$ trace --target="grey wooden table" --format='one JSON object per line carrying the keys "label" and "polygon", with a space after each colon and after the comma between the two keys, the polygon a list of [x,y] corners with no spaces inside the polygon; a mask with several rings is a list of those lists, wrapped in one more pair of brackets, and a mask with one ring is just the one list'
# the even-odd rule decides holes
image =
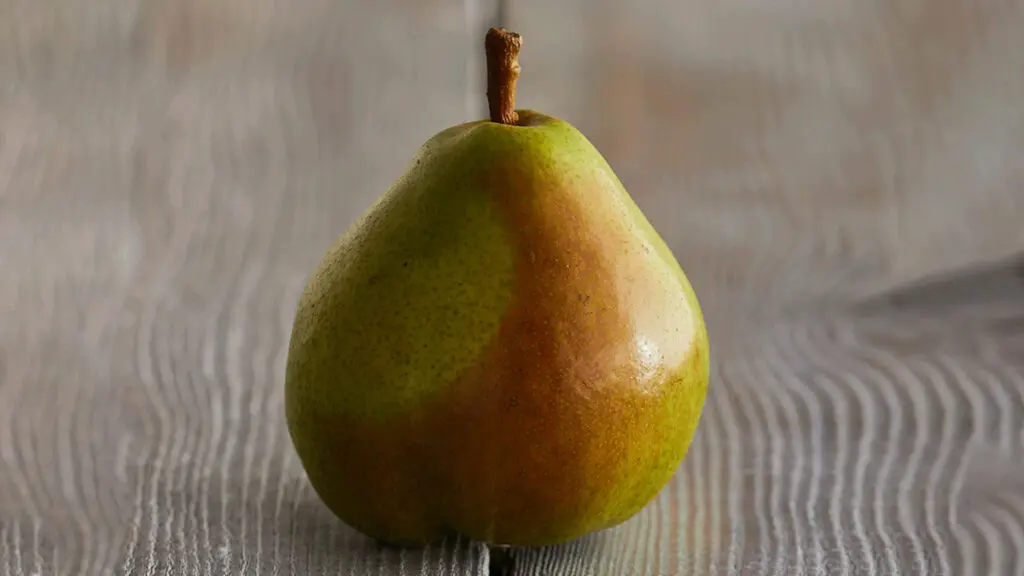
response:
{"label": "grey wooden table", "polygon": [[[647,574],[1024,574],[1024,284],[1011,256],[1024,251],[1024,66],[1024,4],[1019,0],[823,0],[517,1],[507,7],[504,23],[525,35],[518,102],[576,123],[604,153],[685,266],[703,301],[712,333],[714,375],[706,415],[688,459],[660,497],[628,524],[565,546],[515,553],[515,575]],[[421,141],[449,125],[484,115],[482,37],[496,7],[475,1],[222,0],[0,0],[0,574],[487,574],[490,552],[476,543],[455,541],[425,551],[384,550],[334,520],[314,496],[290,447],[282,417],[283,366],[290,323],[304,279],[331,241],[397,176]],[[936,274],[954,274],[958,281],[915,285]]]}

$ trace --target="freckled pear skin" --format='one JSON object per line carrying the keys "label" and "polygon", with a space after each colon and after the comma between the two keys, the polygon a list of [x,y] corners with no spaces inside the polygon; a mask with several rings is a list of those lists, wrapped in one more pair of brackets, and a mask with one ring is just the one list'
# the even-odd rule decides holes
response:
{"label": "freckled pear skin", "polygon": [[709,376],[709,350],[706,326],[694,291],[669,249],[639,210],[600,153],[571,124],[540,113],[507,107],[501,112],[515,124],[501,123],[493,120],[466,123],[440,132],[423,145],[405,173],[331,248],[313,274],[299,303],[292,334],[285,381],[285,413],[293,444],[317,495],[344,523],[379,540],[404,545],[425,545],[453,532],[479,541],[524,546],[552,545],[619,524],[636,514],[666,485],[688,450],[705,403]]}

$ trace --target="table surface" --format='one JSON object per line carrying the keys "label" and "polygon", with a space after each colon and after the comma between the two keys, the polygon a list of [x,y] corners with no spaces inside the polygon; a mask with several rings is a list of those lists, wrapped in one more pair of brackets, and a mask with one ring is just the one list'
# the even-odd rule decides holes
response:
{"label": "table surface", "polygon": [[[713,381],[704,419],[689,456],[661,496],[629,523],[567,545],[514,553],[516,575],[647,574],[1024,574],[1024,266],[1010,257],[1023,251],[1024,179],[1024,4],[1018,0],[782,0],[515,1],[504,8],[503,22],[525,36],[518,103],[569,119],[601,149],[688,272],[701,297],[712,335]],[[283,368],[292,315],[306,276],[335,237],[401,172],[417,147],[434,132],[484,114],[482,38],[498,7],[482,1],[212,0],[4,0],[0,10],[0,574],[487,574],[490,552],[479,544],[455,540],[430,550],[384,550],[333,519],[312,493],[289,443],[282,415]]]}

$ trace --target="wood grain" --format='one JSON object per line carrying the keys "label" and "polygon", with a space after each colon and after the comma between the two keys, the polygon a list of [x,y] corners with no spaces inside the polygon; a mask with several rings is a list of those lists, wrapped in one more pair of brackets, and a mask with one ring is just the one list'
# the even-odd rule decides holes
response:
{"label": "wood grain", "polygon": [[[638,1],[516,1],[504,22],[525,36],[518,102],[576,123],[602,150],[686,267],[706,308],[713,345],[714,377],[707,412],[690,456],[660,498],[627,524],[562,547],[514,553],[517,575],[836,574],[1024,574],[1024,288],[1014,263],[961,279],[957,291],[938,283],[885,297],[913,280],[1024,251],[1019,221],[1024,211],[1024,67],[1024,5],[1017,0]],[[393,180],[418,145],[440,128],[485,114],[480,40],[496,9],[491,2],[154,0],[0,1],[0,458],[0,575],[131,574],[488,574],[489,550],[461,540],[423,551],[383,549],[334,520],[311,492],[287,439],[280,400],[287,337],[301,285],[329,243]]]}
{"label": "wood grain", "polygon": [[[570,119],[595,141],[690,272],[709,314],[716,380],[695,446],[671,487],[630,526],[579,545],[573,553],[557,550],[529,555],[527,575],[553,573],[566,554],[582,559],[572,573],[919,574],[1018,573],[1024,565],[1016,544],[1022,533],[1020,482],[1006,482],[1003,472],[1024,478],[1024,470],[1014,463],[1024,440],[1024,379],[1007,332],[989,332],[994,324],[1018,325],[1024,285],[1008,263],[987,274],[961,273],[960,294],[948,286],[901,296],[922,305],[902,313],[887,305],[853,311],[847,304],[925,276],[999,258],[1024,249],[1018,222],[1024,211],[1023,173],[997,159],[1024,151],[1020,106],[1024,75],[1003,65],[1008,51],[1020,52],[1024,18],[1021,3],[897,2],[723,2],[561,2],[555,19],[537,1],[515,3],[514,26],[531,42],[522,53],[521,102]],[[982,491],[970,483],[991,474],[1002,511],[998,514],[968,495]]]}
{"label": "wood grain", "polygon": [[305,277],[327,245],[396,175],[420,142],[439,129],[483,111],[483,100],[466,105],[467,74],[474,64],[461,2],[391,3],[308,2],[300,9],[269,1],[120,3],[86,10],[75,2],[2,4],[4,79],[11,88],[0,103],[2,219],[3,384],[0,390],[0,533],[0,574],[368,573],[381,567],[405,574],[479,574],[480,546],[462,542],[422,553],[385,551],[335,521],[316,500],[295,459],[282,422],[281,377],[291,316]]}

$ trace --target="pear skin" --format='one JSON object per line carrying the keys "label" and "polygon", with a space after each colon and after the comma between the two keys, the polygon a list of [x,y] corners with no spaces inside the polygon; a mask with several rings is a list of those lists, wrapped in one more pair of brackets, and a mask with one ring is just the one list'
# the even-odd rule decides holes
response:
{"label": "pear skin", "polygon": [[622,523],[640,511],[666,485],[688,451],[703,409],[709,380],[709,338],[696,295],[679,264],[596,148],[570,123],[530,110],[506,109],[502,112],[513,124],[489,120],[466,123],[440,132],[422,146],[404,174],[332,247],[312,275],[298,306],[291,338],[285,384],[285,413],[292,441],[317,495],[343,522],[372,537],[400,545],[425,545],[453,532],[482,542],[524,546],[553,545]]}

